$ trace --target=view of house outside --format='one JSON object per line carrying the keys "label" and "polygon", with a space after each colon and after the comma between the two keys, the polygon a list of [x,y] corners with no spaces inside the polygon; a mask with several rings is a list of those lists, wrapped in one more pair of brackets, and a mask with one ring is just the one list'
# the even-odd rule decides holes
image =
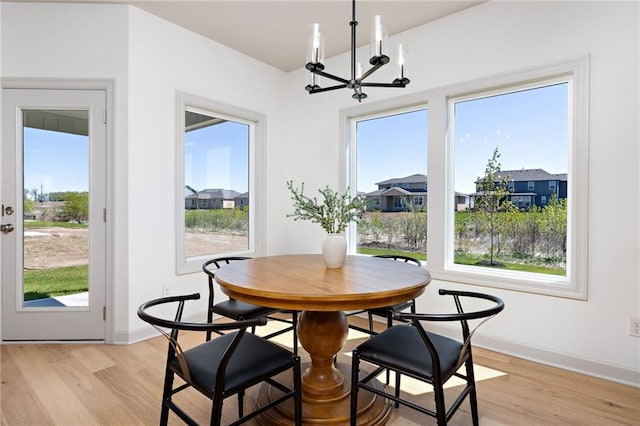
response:
{"label": "view of house outside", "polygon": [[524,90],[486,95],[454,102],[455,186],[469,195],[470,211],[456,214],[454,245],[456,263],[487,266],[566,276],[569,124],[569,84],[565,82]]}
{"label": "view of house outside", "polygon": [[185,186],[185,231],[184,248],[185,258],[244,251],[249,249],[249,144],[250,130],[247,124],[221,119],[212,114],[187,110],[185,116],[184,160]]}
{"label": "view of house outside", "polygon": [[[530,89],[454,101],[453,134],[455,156],[453,201],[455,221],[454,250],[454,263],[558,275],[566,275],[567,235],[568,141],[568,83],[561,83]],[[421,110],[357,121],[357,171],[358,191],[366,195],[368,211],[358,225],[358,251],[362,253],[402,253],[426,260],[428,179],[427,166],[427,110]]]}
{"label": "view of house outside", "polygon": [[[567,241],[569,115],[568,108],[569,83],[556,83],[530,89],[449,100],[453,104],[454,190],[452,198],[454,220],[454,263],[559,275],[566,275]],[[427,260],[428,172],[428,109],[423,109],[357,120],[357,190],[366,200],[367,210],[358,224],[358,252],[364,254],[402,253]],[[87,136],[24,128],[25,283],[42,280],[37,276],[42,268],[60,268],[74,292],[87,283],[88,141]],[[205,256],[247,250],[249,243],[249,125],[187,110],[185,142],[185,256]],[[57,253],[61,250],[68,254],[78,250],[77,256],[64,264],[44,265],[47,253]],[[53,234],[75,240],[63,250],[50,245],[61,240]],[[47,293],[26,289],[25,299],[44,297]],[[76,169],[60,166],[69,163],[84,165]]]}
{"label": "view of house outside", "polygon": [[[453,100],[454,185],[453,201],[455,220],[454,239],[454,263],[559,275],[566,275],[567,235],[568,155],[568,83],[560,83],[531,89]],[[366,198],[367,210],[358,224],[358,252],[364,254],[402,253],[427,260],[428,150],[428,109],[419,109],[357,121],[357,192]],[[186,245],[188,255],[212,254],[211,241],[223,241],[219,252],[246,249],[249,200],[246,181],[248,160],[246,127],[238,122],[217,123],[187,131],[185,142],[185,225],[187,230]],[[203,116],[202,121],[215,118]]]}

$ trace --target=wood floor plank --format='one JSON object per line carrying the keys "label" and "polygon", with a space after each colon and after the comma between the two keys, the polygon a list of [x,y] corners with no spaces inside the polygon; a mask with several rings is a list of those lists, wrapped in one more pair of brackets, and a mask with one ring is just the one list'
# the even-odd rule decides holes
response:
{"label": "wood floor plank", "polygon": [[[157,425],[159,418],[167,343],[165,337],[159,337],[128,346],[110,345],[0,345],[1,425]],[[486,378],[479,377],[477,385],[481,426],[577,425],[581,426],[640,425],[640,389],[584,375],[481,349],[475,349],[474,359],[479,371],[485,366]],[[186,391],[177,398],[198,421],[208,423],[211,405],[209,400],[192,391]],[[393,410],[388,424],[394,426],[435,425],[435,420],[404,407]],[[422,401],[432,400],[431,391],[405,381],[401,391],[409,398]],[[471,423],[469,404],[465,402],[451,420],[451,426],[465,426]],[[340,362],[350,362],[350,349],[368,337],[351,332],[346,346],[339,356]],[[225,403],[223,421],[227,424],[237,418],[236,398],[230,398]],[[182,343],[185,350],[202,342],[205,336],[197,333],[185,333]],[[170,415],[169,425],[183,424],[175,415]],[[456,388],[445,391],[450,401]],[[245,406],[250,407],[250,395],[245,399]],[[291,338],[285,335],[281,342],[290,342]],[[302,358],[307,359],[306,353],[301,349]],[[246,426],[254,426],[256,422],[249,422]],[[361,319],[352,317],[353,322]]]}
{"label": "wood floor plank", "polygon": [[31,387],[27,382],[19,367],[15,362],[9,351],[3,345],[0,355],[0,375],[2,386],[0,389],[0,396],[2,401],[1,410],[2,425],[10,425],[9,419],[16,424],[22,424],[27,425],[31,424],[54,425],[53,420],[49,418],[44,407],[40,403],[34,394]]}

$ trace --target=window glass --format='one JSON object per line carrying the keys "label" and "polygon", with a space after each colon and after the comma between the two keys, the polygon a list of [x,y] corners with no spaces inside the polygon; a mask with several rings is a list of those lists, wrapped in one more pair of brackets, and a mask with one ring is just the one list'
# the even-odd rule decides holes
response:
{"label": "window glass", "polygon": [[[529,88],[475,96],[453,101],[455,162],[454,167],[455,190],[468,194],[470,198],[469,208],[455,212],[454,263],[476,267],[567,276],[567,231],[569,148],[570,144],[569,82],[554,83]],[[555,182],[560,183],[556,191]]]}
{"label": "window glass", "polygon": [[247,251],[249,247],[249,206],[245,201],[249,195],[249,125],[218,117],[213,113],[187,109],[185,113],[184,164],[185,202],[185,228],[184,253],[187,258],[208,255],[218,255],[223,253]]}
{"label": "window glass", "polygon": [[[351,130],[346,141],[345,181],[367,197],[367,211],[357,226],[349,229],[349,250],[355,253],[353,241],[357,241],[357,252],[368,254],[405,251],[410,255],[428,252],[424,259],[433,279],[586,300],[588,285],[588,228],[589,57],[429,90],[393,100],[385,112],[379,106],[347,108],[342,114]],[[420,124],[412,128],[410,117]],[[428,111],[415,104],[430,105]]]}
{"label": "window glass", "polygon": [[365,254],[404,254],[426,260],[427,222],[427,122],[428,116],[426,108],[404,112],[394,111],[374,118],[356,119],[357,191],[366,197],[366,211],[358,224],[357,252]]}
{"label": "window glass", "polygon": [[215,256],[264,256],[265,233],[264,172],[264,131],[265,115],[184,93],[177,92],[176,159],[176,269],[178,274],[199,272],[203,262]]}

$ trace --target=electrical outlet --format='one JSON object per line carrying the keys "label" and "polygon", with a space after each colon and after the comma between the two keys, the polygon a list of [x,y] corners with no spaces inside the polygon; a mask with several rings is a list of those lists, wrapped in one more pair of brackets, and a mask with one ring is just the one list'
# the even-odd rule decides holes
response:
{"label": "electrical outlet", "polygon": [[632,336],[636,337],[640,337],[640,318],[632,316],[631,315],[629,322],[629,335]]}
{"label": "electrical outlet", "polygon": [[163,285],[163,297],[167,297],[170,296],[170,292],[169,287],[165,285],[164,287]]}

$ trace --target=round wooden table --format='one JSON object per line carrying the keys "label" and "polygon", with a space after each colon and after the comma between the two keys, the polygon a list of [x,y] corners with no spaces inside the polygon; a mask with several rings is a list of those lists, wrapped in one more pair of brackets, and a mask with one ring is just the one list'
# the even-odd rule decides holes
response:
{"label": "round wooden table", "polygon": [[[344,266],[339,269],[326,269],[321,255],[307,254],[260,257],[230,264],[216,271],[215,278],[225,294],[234,299],[263,306],[289,310],[302,311],[298,324],[298,335],[300,343],[310,356],[311,363],[302,375],[303,398],[303,423],[308,424],[349,424],[350,366],[335,366],[333,362],[335,356],[347,341],[348,323],[343,311],[376,308],[395,304],[420,296],[432,278],[426,270],[416,265],[385,259],[366,256],[347,256]],[[387,421],[391,407],[388,401],[367,392],[359,392],[358,411],[358,425],[383,424]],[[272,425],[293,423],[292,405],[284,404],[262,415],[263,423]],[[255,402],[260,405],[277,396],[275,389],[264,385],[257,392]]]}

